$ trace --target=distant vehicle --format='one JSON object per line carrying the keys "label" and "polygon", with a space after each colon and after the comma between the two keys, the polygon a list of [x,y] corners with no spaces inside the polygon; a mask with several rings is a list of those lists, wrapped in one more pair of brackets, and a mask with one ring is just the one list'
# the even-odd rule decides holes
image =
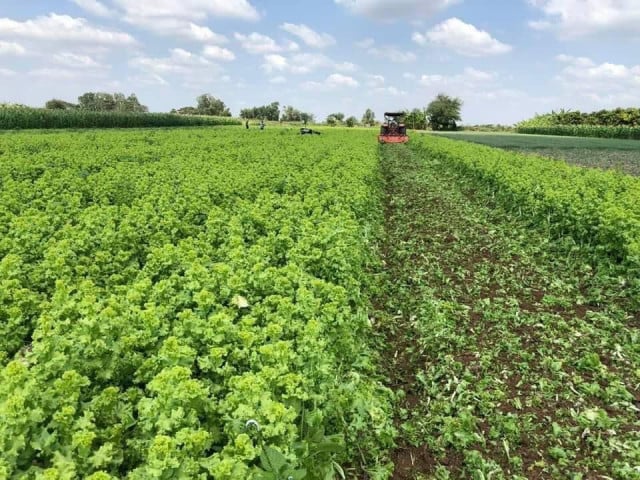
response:
{"label": "distant vehicle", "polygon": [[407,135],[405,123],[402,123],[405,114],[401,112],[384,112],[385,121],[381,127],[380,133],[378,137],[379,143],[405,143],[409,141],[409,137]]}

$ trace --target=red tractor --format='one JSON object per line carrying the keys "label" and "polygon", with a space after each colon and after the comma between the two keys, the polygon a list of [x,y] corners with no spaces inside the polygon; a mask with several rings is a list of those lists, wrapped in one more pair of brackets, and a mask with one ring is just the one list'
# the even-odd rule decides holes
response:
{"label": "red tractor", "polygon": [[382,124],[380,134],[378,137],[379,143],[404,143],[408,142],[409,138],[407,135],[406,126],[402,121],[405,113],[397,112],[385,112],[385,122]]}

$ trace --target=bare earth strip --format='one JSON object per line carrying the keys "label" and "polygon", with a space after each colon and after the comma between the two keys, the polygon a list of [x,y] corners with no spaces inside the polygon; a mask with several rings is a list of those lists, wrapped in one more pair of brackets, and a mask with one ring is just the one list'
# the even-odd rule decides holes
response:
{"label": "bare earth strip", "polygon": [[396,423],[400,433],[397,449],[393,453],[395,479],[640,479],[640,314],[625,294],[624,279],[559,244],[513,220],[463,179],[448,171],[446,165],[406,146],[383,146],[382,161],[386,184],[386,238],[382,249],[386,272],[374,316],[387,343],[385,367],[390,385],[399,395]]}

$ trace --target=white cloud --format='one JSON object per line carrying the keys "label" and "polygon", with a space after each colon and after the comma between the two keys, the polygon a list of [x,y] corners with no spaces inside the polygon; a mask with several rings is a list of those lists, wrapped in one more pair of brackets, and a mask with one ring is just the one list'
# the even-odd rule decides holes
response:
{"label": "white cloud", "polygon": [[23,46],[19,44],[14,42],[10,42],[0,41],[0,55],[13,55],[20,56],[25,54],[26,50]]}
{"label": "white cloud", "polygon": [[544,20],[533,21],[528,24],[533,28],[540,30],[552,30],[564,37],[574,37],[609,32],[630,32],[636,34],[640,32],[640,2],[636,0],[529,0],[530,4],[541,10],[545,16]]}
{"label": "white cloud", "polygon": [[353,71],[357,69],[355,65],[349,62],[336,62],[322,53],[300,53],[298,54],[293,54],[288,57],[278,54],[269,54],[264,56],[264,62],[262,67],[269,75],[277,72],[297,74],[307,74],[322,68],[329,68],[345,72]]}
{"label": "white cloud", "polygon": [[403,78],[407,79],[408,80],[414,80],[418,77],[414,74],[409,72],[405,72],[404,74],[403,72]]}
{"label": "white cloud", "polygon": [[413,33],[412,38],[415,43],[422,45],[432,44],[440,47],[444,47],[452,50],[462,55],[475,57],[504,54],[511,51],[512,47],[495,39],[486,31],[480,30],[473,25],[464,22],[457,18],[451,18],[433,27],[434,28],[423,34],[417,32]]}
{"label": "white cloud", "polygon": [[407,92],[398,88],[394,86],[390,86],[386,87],[378,87],[371,90],[372,94],[379,95],[386,97],[406,96]]}
{"label": "white cloud", "polygon": [[358,70],[358,66],[355,64],[351,62],[340,62],[333,65],[333,67],[337,70],[341,72],[354,72]]}
{"label": "white cloud", "polygon": [[385,80],[384,76],[380,75],[374,75],[368,74],[370,75],[366,75],[366,85],[370,87],[380,87],[384,86],[385,82]]}
{"label": "white cloud", "polygon": [[144,73],[149,80],[155,84],[168,84],[166,77],[170,75],[181,77],[187,82],[210,82],[214,76],[220,76],[220,67],[201,56],[180,48],[175,48],[170,50],[170,55],[167,57],[156,58],[150,57],[136,57],[130,60],[130,65]]}
{"label": "white cloud", "polygon": [[58,15],[53,13],[48,16],[43,16],[24,21],[18,21],[7,18],[0,18],[0,37],[5,36],[18,37],[33,40],[53,42],[71,42],[75,44],[87,44],[113,47],[118,46],[128,46],[136,43],[134,38],[127,33],[109,30],[93,26],[83,18],[76,18],[65,15]]}
{"label": "white cloud", "polygon": [[461,1],[462,0],[396,0],[392,1],[388,0],[334,0],[336,4],[346,7],[353,13],[376,19],[385,20],[403,18],[407,18],[414,19],[420,17],[427,17],[436,13]]}
{"label": "white cloud", "polygon": [[252,4],[246,0],[156,0],[152,1],[144,0],[114,0],[114,3],[123,9],[125,13],[125,19],[131,23],[136,23],[138,19],[174,19],[191,21],[204,20],[210,16],[214,17],[235,18],[243,20],[254,21],[259,19],[260,15]]}
{"label": "white cloud", "polygon": [[565,65],[557,79],[564,88],[573,95],[578,95],[592,100],[601,105],[619,106],[625,104],[638,103],[640,99],[640,65],[630,66],[606,62],[599,64],[586,57],[575,57],[567,55],[560,55],[555,58]]}
{"label": "white cloud", "polygon": [[205,26],[200,26],[190,22],[185,28],[180,30],[178,33],[185,37],[196,41],[219,44],[228,42],[228,39],[223,35],[215,33],[209,28]]}
{"label": "white cloud", "polygon": [[283,30],[299,38],[307,45],[314,48],[324,48],[335,44],[336,42],[333,36],[326,33],[319,33],[304,24],[298,24],[284,23],[279,27]]}
{"label": "white cloud", "polygon": [[401,50],[394,46],[387,45],[378,47],[373,39],[368,38],[356,43],[358,47],[365,49],[368,54],[389,60],[396,63],[407,63],[415,61],[417,58],[413,52]]}
{"label": "white cloud", "polygon": [[0,68],[0,76],[9,77],[16,76],[17,74],[18,73],[14,71],[9,69],[4,68]]}
{"label": "white cloud", "polygon": [[343,88],[355,88],[359,86],[359,82],[351,76],[347,76],[337,73],[335,73],[328,76],[327,78],[320,82],[314,81],[307,81],[302,84],[302,89],[307,90],[328,91]]}
{"label": "white cloud", "polygon": [[338,73],[330,74],[325,81],[325,84],[331,87],[339,87],[343,86],[350,87],[357,87],[360,83],[352,77],[343,75]]}
{"label": "white cloud", "polygon": [[273,84],[283,84],[287,82],[287,81],[286,77],[282,76],[277,76],[270,79],[269,82]]}
{"label": "white cloud", "polygon": [[[450,76],[437,74],[425,74],[421,76],[419,82],[421,86],[437,89],[450,89],[454,90],[456,95],[461,94],[458,92],[468,92],[474,90],[486,90],[487,83],[498,78],[497,74],[490,72],[481,71],[471,67],[466,67],[462,73]],[[483,87],[478,89],[479,84]]]}
{"label": "white cloud", "polygon": [[215,60],[228,61],[232,61],[236,58],[234,53],[228,49],[213,45],[208,45],[203,50],[203,57],[210,58]]}
{"label": "white cloud", "polygon": [[297,51],[300,47],[294,42],[289,42],[285,45],[278,44],[275,40],[268,36],[255,32],[248,35],[237,33],[234,34],[235,39],[240,43],[243,49],[252,54],[263,54],[276,53],[288,51]]}
{"label": "white cloud", "polygon": [[219,44],[227,42],[227,38],[223,35],[214,32],[208,27],[201,24],[211,17],[223,17],[254,21],[260,17],[256,9],[246,0],[153,0],[113,0],[113,2],[123,10],[123,19],[128,23],[163,36],[179,37],[194,41],[211,44]]}
{"label": "white cloud", "polygon": [[90,14],[101,17],[109,17],[113,15],[113,12],[102,3],[97,0],[70,0],[75,4]]}
{"label": "white cloud", "polygon": [[90,56],[77,54],[68,52],[58,53],[53,56],[53,62],[59,65],[72,68],[104,68],[104,66],[100,64]]}
{"label": "white cloud", "polygon": [[104,73],[95,70],[77,69],[54,68],[46,67],[44,68],[37,68],[28,72],[29,76],[47,80],[50,79],[75,81],[84,78],[105,78]]}

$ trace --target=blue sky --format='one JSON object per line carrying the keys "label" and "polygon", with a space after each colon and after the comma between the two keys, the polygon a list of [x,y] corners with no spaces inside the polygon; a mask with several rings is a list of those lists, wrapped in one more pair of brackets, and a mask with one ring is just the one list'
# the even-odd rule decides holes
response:
{"label": "blue sky", "polygon": [[223,99],[235,115],[244,107],[277,101],[315,114],[320,119],[339,111],[360,117],[368,106],[380,117],[385,110],[423,107],[440,91],[463,98],[463,123],[513,123],[537,113],[562,108],[590,110],[620,106],[640,106],[640,0],[317,0],[312,2],[264,0],[61,0],[22,1],[0,0],[0,101],[39,106],[52,97],[73,101],[84,91],[134,92],[154,112],[195,104],[195,97],[204,91]]}

